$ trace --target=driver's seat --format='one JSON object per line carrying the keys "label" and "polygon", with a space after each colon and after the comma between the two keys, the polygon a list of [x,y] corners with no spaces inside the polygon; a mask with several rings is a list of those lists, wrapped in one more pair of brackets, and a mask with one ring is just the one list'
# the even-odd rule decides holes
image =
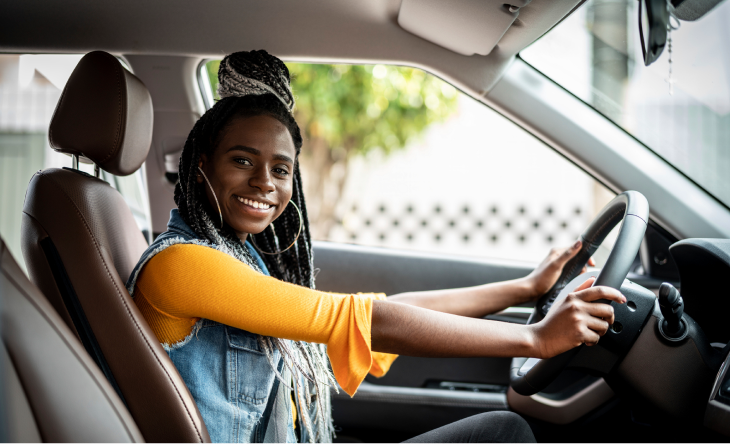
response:
{"label": "driver's seat", "polygon": [[[125,282],[147,245],[123,197],[105,181],[74,169],[52,169],[42,170],[33,176],[28,187],[22,217],[22,247],[30,278],[41,290],[84,346],[126,405],[146,441],[155,442],[210,442],[209,435],[193,399],[179,374],[127,292]],[[56,108],[49,130],[50,145],[57,151],[88,159],[105,171],[122,176],[134,173],[146,159],[151,144],[153,115],[151,97],[142,82],[124,68],[114,56],[98,50],[83,57],[69,79]]]}

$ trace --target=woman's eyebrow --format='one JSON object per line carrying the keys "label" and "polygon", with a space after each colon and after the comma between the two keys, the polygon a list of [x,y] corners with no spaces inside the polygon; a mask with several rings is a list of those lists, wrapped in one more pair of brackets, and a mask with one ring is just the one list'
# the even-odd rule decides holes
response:
{"label": "woman's eyebrow", "polygon": [[261,155],[261,151],[257,149],[250,147],[239,145],[235,145],[227,150],[227,152],[233,151],[235,150],[247,152],[258,156]]}
{"label": "woman's eyebrow", "polygon": [[274,159],[294,164],[294,161],[289,157],[285,155],[280,154],[276,154],[272,157],[274,157]]}
{"label": "woman's eyebrow", "polygon": [[[255,148],[239,145],[235,145],[227,150],[227,152],[233,151],[235,150],[247,152],[251,154],[259,156],[261,155],[261,151]],[[274,154],[274,159],[287,162],[294,164],[293,159],[285,155],[279,154]]]}

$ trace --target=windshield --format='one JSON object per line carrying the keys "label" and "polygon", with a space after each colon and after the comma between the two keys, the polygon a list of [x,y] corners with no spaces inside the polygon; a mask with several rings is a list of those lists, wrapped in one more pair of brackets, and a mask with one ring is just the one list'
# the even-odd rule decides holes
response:
{"label": "windshield", "polygon": [[588,0],[585,4],[544,36],[520,54],[523,59],[628,132],[726,205],[730,205],[730,79],[730,1],[724,1],[696,22],[680,22],[680,28],[670,33],[667,45],[658,60],[648,67],[644,66],[638,32],[637,0]]}

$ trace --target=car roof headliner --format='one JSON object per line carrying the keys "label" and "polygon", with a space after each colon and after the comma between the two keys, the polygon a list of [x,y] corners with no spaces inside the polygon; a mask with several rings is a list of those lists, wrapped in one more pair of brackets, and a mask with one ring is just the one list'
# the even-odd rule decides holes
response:
{"label": "car roof headliner", "polygon": [[119,54],[178,55],[205,57],[220,57],[233,51],[263,48],[286,60],[321,62],[381,62],[421,67],[448,80],[472,95],[483,96],[498,79],[515,54],[551,28],[580,4],[581,0],[534,0],[520,10],[518,19],[488,56],[462,56],[404,31],[397,23],[400,0],[345,1],[341,0],[209,0],[165,0],[83,1],[24,0],[4,3],[0,17],[0,52],[79,53],[99,49]]}

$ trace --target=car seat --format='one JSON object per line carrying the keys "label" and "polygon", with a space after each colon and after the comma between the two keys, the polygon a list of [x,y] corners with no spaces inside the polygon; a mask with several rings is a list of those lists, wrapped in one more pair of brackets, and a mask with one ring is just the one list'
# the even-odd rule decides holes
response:
{"label": "car seat", "polygon": [[[41,170],[33,176],[27,189],[21,224],[22,250],[30,277],[79,339],[129,409],[145,440],[157,442],[210,442],[209,435],[189,390],[127,292],[124,284],[147,244],[122,196],[105,181],[72,168]],[[73,155],[73,163],[86,159],[107,172],[122,176],[134,173],[146,159],[151,144],[153,115],[151,97],[143,83],[123,67],[115,57],[105,52],[95,51],[83,57],[68,80],[57,105],[49,129],[50,145],[54,150]]]}
{"label": "car seat", "polygon": [[11,255],[4,242],[0,238],[0,324],[2,328],[2,343],[0,347],[0,373],[2,377],[2,418],[5,432],[0,442],[143,442],[142,435],[121,400],[74,335],[40,292],[27,278]]}

